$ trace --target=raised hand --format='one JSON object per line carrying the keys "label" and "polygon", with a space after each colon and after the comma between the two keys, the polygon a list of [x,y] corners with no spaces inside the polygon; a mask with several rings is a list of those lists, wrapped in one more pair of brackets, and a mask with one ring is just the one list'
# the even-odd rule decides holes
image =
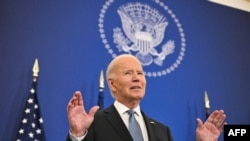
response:
{"label": "raised hand", "polygon": [[226,123],[224,121],[226,117],[223,110],[216,110],[212,113],[211,113],[207,120],[203,123],[201,119],[197,118],[197,122],[198,124],[196,130],[196,141],[217,141],[224,128],[223,128]]}
{"label": "raised hand", "polygon": [[96,112],[99,108],[99,106],[95,106],[90,109],[89,113],[86,112],[84,106],[84,102],[80,91],[76,91],[71,99],[68,104],[67,109],[68,119],[70,127],[70,132],[77,137],[82,136],[83,136],[93,122],[94,116]]}

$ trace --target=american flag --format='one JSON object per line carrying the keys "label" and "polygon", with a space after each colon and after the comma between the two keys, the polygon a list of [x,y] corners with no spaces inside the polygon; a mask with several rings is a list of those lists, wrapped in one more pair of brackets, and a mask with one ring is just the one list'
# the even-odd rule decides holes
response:
{"label": "american flag", "polygon": [[37,78],[38,77],[34,77],[33,79],[32,86],[29,93],[26,103],[23,113],[23,115],[20,124],[20,128],[19,128],[17,137],[16,141],[45,141],[45,134],[43,128],[43,120],[39,110],[39,106],[36,94]]}

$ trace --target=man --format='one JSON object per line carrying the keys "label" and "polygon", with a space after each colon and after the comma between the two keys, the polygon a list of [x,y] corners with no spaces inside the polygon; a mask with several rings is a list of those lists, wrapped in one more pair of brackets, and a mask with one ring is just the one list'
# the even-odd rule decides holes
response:
{"label": "man", "polygon": [[[67,110],[70,129],[67,141],[136,141],[133,136],[133,132],[129,133],[130,125],[130,116],[127,111],[130,110],[134,110],[135,112],[134,116],[139,124],[140,131],[136,135],[140,134],[143,141],[174,141],[169,127],[162,124],[153,119],[149,118],[140,108],[140,102],[145,95],[146,81],[140,61],[134,56],[127,54],[123,54],[112,60],[107,69],[106,75],[109,88],[112,95],[115,100],[113,105],[103,110],[98,110],[98,105],[91,108],[89,113],[86,113],[82,97],[80,92],[76,91],[68,104]],[[223,110],[215,110],[204,123],[197,117],[196,140],[199,141],[217,141],[223,129],[224,121],[226,117]]]}

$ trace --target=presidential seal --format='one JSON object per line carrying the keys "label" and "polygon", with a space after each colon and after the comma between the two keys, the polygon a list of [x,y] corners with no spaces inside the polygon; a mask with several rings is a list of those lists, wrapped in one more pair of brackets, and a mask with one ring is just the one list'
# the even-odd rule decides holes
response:
{"label": "presidential seal", "polygon": [[160,77],[169,74],[175,70],[180,64],[183,59],[185,52],[186,43],[184,31],[179,21],[173,11],[168,8],[169,7],[159,0],[147,1],[149,0],[133,2],[126,1],[126,2],[111,0],[107,0],[100,11],[99,18],[99,30],[102,41],[109,54],[111,54],[113,58],[117,56],[117,54],[122,54],[126,53],[131,54],[137,57],[140,61],[144,68],[146,76],[151,77]]}

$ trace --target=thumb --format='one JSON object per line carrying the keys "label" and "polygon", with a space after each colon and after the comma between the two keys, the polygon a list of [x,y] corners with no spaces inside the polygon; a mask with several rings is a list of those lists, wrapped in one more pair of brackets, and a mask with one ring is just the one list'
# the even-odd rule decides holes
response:
{"label": "thumb", "polygon": [[99,108],[99,106],[94,106],[90,109],[89,114],[92,118],[93,116],[94,118],[94,116],[96,112]]}
{"label": "thumb", "polygon": [[199,118],[196,119],[198,125],[196,126],[200,127],[204,124],[203,123],[201,119]]}

